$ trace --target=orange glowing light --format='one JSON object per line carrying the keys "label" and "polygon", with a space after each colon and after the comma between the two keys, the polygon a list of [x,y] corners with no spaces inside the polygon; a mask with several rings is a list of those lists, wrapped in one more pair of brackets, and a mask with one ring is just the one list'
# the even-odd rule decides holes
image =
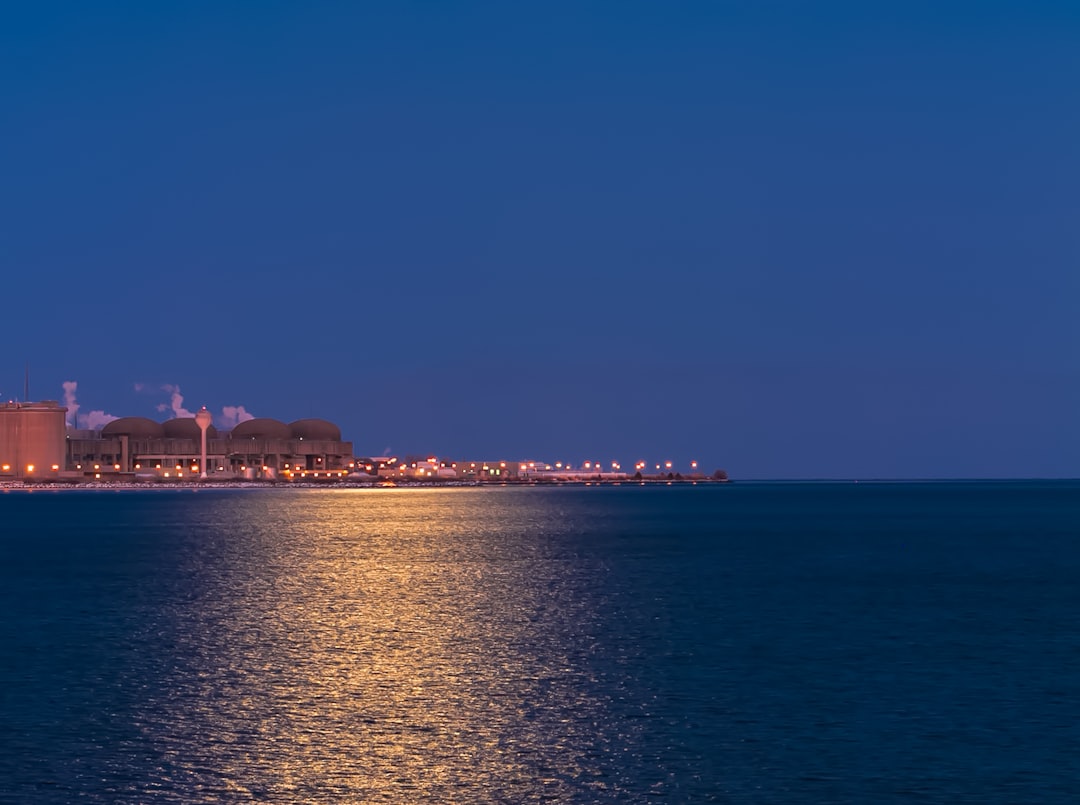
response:
{"label": "orange glowing light", "polygon": [[59,465],[55,464],[54,463],[51,467],[52,470],[54,471],[58,471],[59,469]]}
{"label": "orange glowing light", "polygon": [[33,464],[28,464],[27,467],[27,472],[30,473],[34,471],[35,467]]}
{"label": "orange glowing light", "polygon": [[6,472],[11,470],[10,469],[10,465],[9,464],[6,464],[2,465],[2,470]]}

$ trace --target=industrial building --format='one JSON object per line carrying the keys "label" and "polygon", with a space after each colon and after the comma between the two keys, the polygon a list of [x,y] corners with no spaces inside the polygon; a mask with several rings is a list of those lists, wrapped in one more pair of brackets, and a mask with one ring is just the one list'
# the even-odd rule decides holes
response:
{"label": "industrial building", "polygon": [[323,419],[304,419],[289,423],[261,417],[240,423],[229,432],[218,432],[211,424],[206,431],[206,463],[202,462],[202,431],[195,418],[176,418],[162,423],[140,417],[118,418],[96,431],[66,429],[65,407],[56,402],[0,403],[0,477],[28,480],[69,479],[116,479],[167,480],[205,477],[212,479],[311,479],[344,477],[353,466],[352,443],[342,441],[339,427]]}
{"label": "industrial building", "polygon": [[0,478],[45,479],[58,476],[66,467],[67,451],[65,432],[65,417],[67,409],[56,401],[12,402],[0,403]]}

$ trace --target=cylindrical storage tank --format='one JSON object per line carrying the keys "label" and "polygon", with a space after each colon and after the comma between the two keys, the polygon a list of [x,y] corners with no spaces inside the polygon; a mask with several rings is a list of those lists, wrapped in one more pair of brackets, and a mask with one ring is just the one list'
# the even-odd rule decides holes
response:
{"label": "cylindrical storage tank", "polygon": [[53,400],[34,403],[10,403],[0,404],[0,476],[23,478],[29,480],[46,480],[57,476],[65,469],[66,455],[66,408]]}

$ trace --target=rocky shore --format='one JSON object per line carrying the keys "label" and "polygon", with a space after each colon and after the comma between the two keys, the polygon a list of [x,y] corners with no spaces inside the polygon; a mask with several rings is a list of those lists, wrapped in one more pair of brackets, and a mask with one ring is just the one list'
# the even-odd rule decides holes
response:
{"label": "rocky shore", "polygon": [[611,480],[532,480],[491,482],[486,481],[395,479],[391,481],[378,479],[365,480],[349,479],[336,479],[324,481],[215,480],[137,481],[60,481],[38,482],[0,481],[0,492],[13,491],[93,491],[124,490],[153,491],[233,489],[370,489],[531,486],[554,486],[687,485],[729,483],[707,478],[677,479],[655,478]]}

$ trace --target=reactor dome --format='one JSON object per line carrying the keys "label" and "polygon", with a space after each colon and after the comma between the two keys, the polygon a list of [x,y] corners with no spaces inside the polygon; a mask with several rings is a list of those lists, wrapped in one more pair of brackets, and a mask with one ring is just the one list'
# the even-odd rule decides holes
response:
{"label": "reactor dome", "polygon": [[[201,440],[201,431],[194,417],[184,417],[168,420],[161,425],[166,438]],[[207,430],[208,439],[217,438],[217,430],[212,424]]]}
{"label": "reactor dome", "polygon": [[294,439],[337,441],[341,441],[341,432],[339,427],[328,421],[320,419],[302,419],[290,423],[289,428]]}
{"label": "reactor dome", "polygon": [[159,423],[143,417],[123,417],[107,423],[101,430],[101,436],[108,437],[126,436],[137,438],[153,439],[162,438],[164,434],[163,426]]}
{"label": "reactor dome", "polygon": [[263,439],[286,440],[291,439],[291,432],[289,426],[278,420],[267,418],[255,418],[236,424],[231,433],[231,439]]}

